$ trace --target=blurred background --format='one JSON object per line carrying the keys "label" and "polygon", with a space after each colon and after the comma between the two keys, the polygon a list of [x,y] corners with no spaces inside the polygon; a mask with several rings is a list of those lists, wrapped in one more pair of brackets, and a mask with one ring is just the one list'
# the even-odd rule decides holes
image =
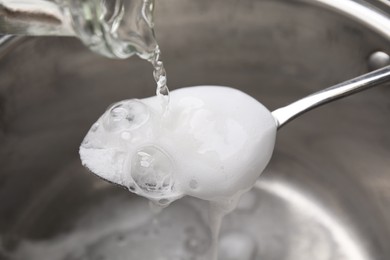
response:
{"label": "blurred background", "polygon": [[[150,212],[146,201],[132,195],[124,189],[101,180],[81,166],[77,149],[89,128],[111,103],[128,98],[140,98],[155,95],[151,64],[136,57],[125,60],[108,59],[93,53],[77,39],[66,37],[22,37],[3,40],[0,46],[0,259],[133,259],[203,259],[210,243],[203,202],[188,198],[175,203],[156,217]],[[390,97],[389,86],[381,86],[319,108],[293,121],[279,131],[273,158],[253,190],[243,198],[237,210],[228,216],[222,225],[220,259],[361,260],[390,258]],[[387,1],[291,0],[157,0],[155,17],[157,37],[166,69],[169,89],[198,85],[223,85],[237,88],[253,96],[272,111],[313,92],[389,64],[390,44],[390,7]]]}

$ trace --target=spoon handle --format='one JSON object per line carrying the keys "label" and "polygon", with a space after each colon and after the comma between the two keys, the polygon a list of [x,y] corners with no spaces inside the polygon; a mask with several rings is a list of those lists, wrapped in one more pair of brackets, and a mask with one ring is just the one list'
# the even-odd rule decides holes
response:
{"label": "spoon handle", "polygon": [[310,95],[281,108],[274,110],[272,114],[276,121],[278,129],[293,119],[308,111],[320,106],[364,90],[373,87],[390,80],[390,66],[388,66],[377,70],[357,77],[325,89],[314,93]]}

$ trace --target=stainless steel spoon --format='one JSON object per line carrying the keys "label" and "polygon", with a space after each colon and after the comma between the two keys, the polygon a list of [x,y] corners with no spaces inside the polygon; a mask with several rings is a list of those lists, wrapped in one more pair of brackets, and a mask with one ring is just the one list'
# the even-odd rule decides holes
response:
{"label": "stainless steel spoon", "polygon": [[390,81],[390,66],[388,66],[374,71],[343,82],[310,95],[281,108],[274,110],[272,114],[276,121],[278,129],[293,119],[315,108],[328,103],[364,90],[381,84]]}
{"label": "stainless steel spoon", "polygon": [[[316,107],[390,80],[390,66],[389,66],[334,86],[308,96],[289,105],[271,112],[247,94],[232,88],[219,86],[202,86],[183,88],[171,92],[171,96],[177,104],[188,102],[188,97],[195,97],[202,108],[206,107],[210,114],[215,113],[222,122],[233,121],[240,131],[235,130],[226,123],[223,133],[209,120],[217,120],[206,113],[189,113],[190,116],[197,116],[194,124],[185,118],[181,127],[175,126],[175,131],[160,131],[161,123],[148,123],[149,108],[155,111],[161,108],[161,103],[157,96],[139,100],[125,100],[112,105],[89,131],[80,148],[80,154],[83,164],[100,177],[126,187],[133,191],[157,202],[164,199],[164,205],[185,195],[189,195],[207,200],[211,198],[224,198],[236,195],[238,190],[248,189],[257,179],[268,163],[272,155],[277,130],[292,119]],[[186,132],[189,125],[192,129],[185,137],[192,138],[203,145],[212,139],[221,137],[229,145],[220,145],[219,140],[216,145],[207,146],[206,151],[211,151],[218,159],[209,161],[211,166],[203,167],[207,155],[197,150],[197,146],[190,144],[180,145],[176,133]],[[175,166],[179,169],[190,169],[190,174],[185,175],[175,174],[170,158],[171,154],[181,159],[175,161]],[[187,175],[195,181],[195,189],[188,184]],[[136,138],[127,143],[128,138],[121,135],[125,133]],[[125,159],[117,160],[121,157],[133,158],[123,167]],[[174,183],[180,183],[184,189],[173,189]],[[182,109],[187,107],[177,105],[175,109]],[[235,102],[244,106],[231,106]],[[193,138],[195,132],[203,133]],[[209,183],[218,183],[223,185],[209,185]],[[243,151],[250,151],[243,157]],[[234,164],[229,163],[235,157]],[[192,107],[190,102],[190,109],[198,111]],[[239,182],[239,186],[235,185],[234,182]],[[197,185],[203,185],[200,190]],[[159,131],[159,135],[152,134]],[[191,148],[194,152],[188,152]]]}

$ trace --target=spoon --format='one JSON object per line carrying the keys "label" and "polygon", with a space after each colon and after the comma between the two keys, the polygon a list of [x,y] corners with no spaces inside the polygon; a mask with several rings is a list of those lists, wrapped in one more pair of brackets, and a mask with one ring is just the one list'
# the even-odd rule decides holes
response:
{"label": "spoon", "polygon": [[91,128],[80,148],[80,154],[83,164],[96,174],[109,181],[126,187],[133,192],[162,204],[167,204],[183,196],[188,195],[207,200],[224,200],[235,197],[252,186],[266,166],[271,158],[274,148],[277,130],[296,117],[314,108],[390,80],[390,65],[315,93],[301,99],[291,104],[271,112],[254,98],[236,89],[218,86],[202,86],[183,88],[171,91],[170,117],[161,117],[161,102],[156,96],[139,100],[124,100],[112,105]]}
{"label": "spoon", "polygon": [[386,82],[390,80],[390,66],[385,67],[346,81],[320,91],[314,93],[290,104],[284,107],[274,110],[272,114],[276,121],[278,129],[295,118],[315,108],[350,95],[359,92]]}

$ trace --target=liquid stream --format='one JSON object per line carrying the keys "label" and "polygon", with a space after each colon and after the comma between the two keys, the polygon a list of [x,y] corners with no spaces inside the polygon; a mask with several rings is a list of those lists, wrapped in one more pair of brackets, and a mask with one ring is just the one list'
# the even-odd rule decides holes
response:
{"label": "liquid stream", "polygon": [[[167,84],[167,80],[166,73],[163,62],[160,59],[160,50],[158,45],[152,57],[149,61],[153,66],[153,76],[157,86],[156,89],[156,95],[159,99],[161,103],[162,113],[162,117],[166,116],[169,111],[169,107],[170,97],[169,90]],[[219,235],[222,222],[224,216],[235,208],[235,206],[230,206],[229,210],[223,209],[222,205],[215,202],[210,202],[209,211],[209,226],[211,233],[211,237],[212,241],[208,256],[210,260],[218,260],[218,247]],[[150,204],[151,211],[156,214],[160,213],[163,209],[168,206],[170,202],[163,200],[156,201],[150,201],[149,206]],[[193,186],[197,185],[193,181]]]}
{"label": "liquid stream", "polygon": [[169,90],[167,84],[167,80],[166,73],[163,62],[161,61],[160,56],[161,53],[158,45],[155,49],[151,59],[149,61],[153,66],[153,76],[157,86],[156,89],[156,94],[159,99],[160,99],[162,109],[162,113],[164,116],[167,112],[168,114],[170,97],[169,94]]}

